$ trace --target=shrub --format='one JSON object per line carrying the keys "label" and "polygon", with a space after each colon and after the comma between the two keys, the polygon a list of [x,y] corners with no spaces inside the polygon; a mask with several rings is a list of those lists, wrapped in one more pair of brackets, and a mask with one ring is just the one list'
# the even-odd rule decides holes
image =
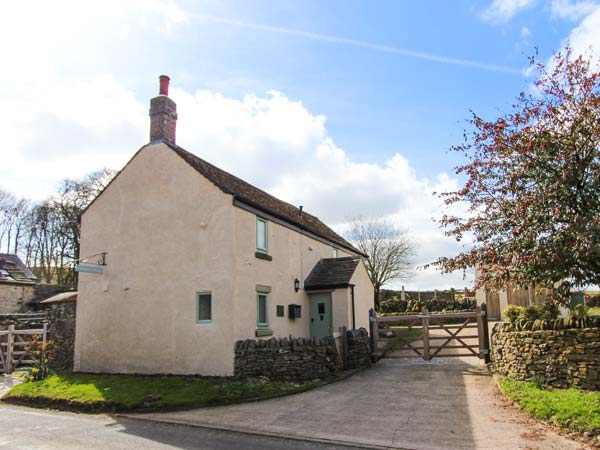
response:
{"label": "shrub", "polygon": [[553,302],[548,302],[538,307],[540,313],[539,318],[543,320],[556,320],[560,315],[560,309],[557,303]]}
{"label": "shrub", "polygon": [[542,305],[531,305],[527,307],[518,306],[514,305],[510,305],[504,310],[503,315],[509,323],[514,323],[518,321],[553,320],[556,320],[560,314],[560,308],[555,302],[549,302]]}
{"label": "shrub", "polygon": [[525,307],[521,314],[519,318],[519,320],[531,321],[538,320],[540,317],[540,312],[537,305],[531,305],[526,307]]}
{"label": "shrub", "polygon": [[513,305],[512,304],[507,306],[503,312],[503,315],[509,323],[513,323],[520,319],[525,309],[524,307]]}
{"label": "shrub", "polygon": [[589,308],[582,304],[577,304],[569,313],[569,317],[573,319],[583,319],[588,317],[589,315]]}

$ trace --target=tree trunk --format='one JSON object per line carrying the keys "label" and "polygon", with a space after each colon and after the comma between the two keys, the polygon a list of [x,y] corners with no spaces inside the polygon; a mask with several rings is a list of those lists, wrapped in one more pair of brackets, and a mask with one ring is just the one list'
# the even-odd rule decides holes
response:
{"label": "tree trunk", "polygon": [[374,306],[376,311],[379,312],[380,304],[380,292],[381,288],[378,286],[374,286]]}

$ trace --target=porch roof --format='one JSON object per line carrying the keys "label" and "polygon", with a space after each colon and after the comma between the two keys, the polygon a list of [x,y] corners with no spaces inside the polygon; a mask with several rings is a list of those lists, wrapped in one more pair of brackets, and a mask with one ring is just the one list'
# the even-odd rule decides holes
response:
{"label": "porch roof", "polygon": [[304,283],[304,290],[330,289],[348,287],[351,279],[359,262],[360,258],[356,257],[342,257],[340,258],[325,258],[320,260],[311,271]]}

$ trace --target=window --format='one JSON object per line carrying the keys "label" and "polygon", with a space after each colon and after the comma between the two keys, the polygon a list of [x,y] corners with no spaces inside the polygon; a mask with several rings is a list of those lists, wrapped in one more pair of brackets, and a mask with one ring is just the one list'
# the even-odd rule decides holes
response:
{"label": "window", "polygon": [[276,313],[277,317],[284,317],[285,313],[284,305],[277,305],[276,308]]}
{"label": "window", "polygon": [[265,253],[269,252],[268,251],[267,226],[267,221],[257,216],[256,229],[256,238],[257,236],[256,245],[257,251]]}
{"label": "window", "polygon": [[197,302],[196,309],[196,323],[212,323],[212,294],[209,292],[201,292],[203,293],[198,293],[196,298]]}
{"label": "window", "polygon": [[257,322],[258,328],[268,328],[268,299],[267,301],[268,293],[257,292]]}
{"label": "window", "polygon": [[337,248],[333,248],[333,258],[338,258],[339,256],[339,250]]}

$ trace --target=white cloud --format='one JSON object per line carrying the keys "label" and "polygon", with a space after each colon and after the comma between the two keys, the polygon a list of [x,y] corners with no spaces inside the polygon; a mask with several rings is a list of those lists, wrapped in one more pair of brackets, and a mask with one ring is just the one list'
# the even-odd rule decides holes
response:
{"label": "white cloud", "polygon": [[576,1],[574,2],[570,0],[552,0],[550,8],[552,17],[574,20],[578,20],[588,15],[598,9],[599,3],[595,1],[587,0]]}
{"label": "white cloud", "polygon": [[511,19],[515,15],[521,11],[533,5],[537,0],[493,0],[492,4],[481,13],[481,17],[485,20],[493,22],[505,22]]}
{"label": "white cloud", "polygon": [[532,33],[531,32],[528,27],[524,26],[521,28],[520,35],[523,40],[528,40]]}
{"label": "white cloud", "polygon": [[587,15],[577,27],[572,30],[567,40],[567,42],[573,49],[576,54],[588,54],[591,48],[596,55],[598,55],[600,51],[600,8],[596,8],[594,11]]}
{"label": "white cloud", "polygon": [[147,0],[88,2],[58,0],[54,1],[10,2],[3,3],[3,17],[10,17],[0,28],[0,41],[8,44],[3,47],[3,60],[6,64],[0,72],[0,122],[2,126],[3,145],[0,152],[8,165],[0,165],[0,178],[2,186],[26,197],[40,198],[53,188],[53,183],[67,176],[75,176],[105,166],[120,167],[133,148],[145,140],[147,106],[140,103],[131,89],[116,81],[112,73],[116,45],[125,54],[136,51],[140,42],[156,35],[170,34],[172,26],[185,24],[188,17],[171,1]]}

